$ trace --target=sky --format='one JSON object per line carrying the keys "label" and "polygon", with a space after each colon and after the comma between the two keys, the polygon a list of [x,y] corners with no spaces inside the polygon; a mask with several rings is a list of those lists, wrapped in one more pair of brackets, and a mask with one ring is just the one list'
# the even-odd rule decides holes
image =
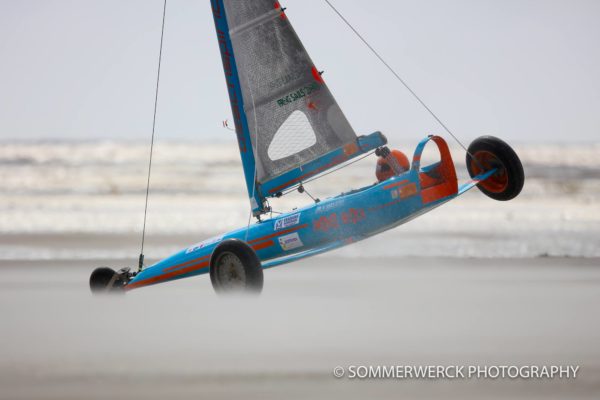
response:
{"label": "sky", "polygon": [[[492,134],[516,142],[600,142],[600,0],[426,0],[418,1],[396,0],[361,1],[353,0],[331,0],[459,138],[467,142],[483,134]],[[0,0],[0,140],[86,140],[107,139],[148,140],[151,133],[154,95],[163,0]],[[325,71],[324,78],[357,133],[384,132],[391,143],[444,131],[364,46],[322,0],[282,0],[286,13],[318,68]],[[158,140],[231,140],[232,133],[222,128],[222,121],[231,117],[209,0],[168,0],[157,123]]]}

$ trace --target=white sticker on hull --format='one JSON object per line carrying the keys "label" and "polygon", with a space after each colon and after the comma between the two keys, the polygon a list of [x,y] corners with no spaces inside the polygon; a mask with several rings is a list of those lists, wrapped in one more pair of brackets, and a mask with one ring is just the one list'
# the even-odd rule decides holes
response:
{"label": "white sticker on hull", "polygon": [[275,223],[274,228],[275,231],[279,230],[296,225],[299,223],[301,213],[297,213],[292,215],[278,219]]}
{"label": "white sticker on hull", "polygon": [[186,254],[193,252],[208,246],[215,244],[219,242],[223,239],[223,235],[218,237],[214,237],[206,240],[202,242],[196,244],[190,247],[186,250]]}
{"label": "white sticker on hull", "polygon": [[293,233],[288,235],[280,236],[278,240],[281,247],[284,251],[295,249],[303,246],[303,244],[297,233]]}
{"label": "white sticker on hull", "polygon": [[344,203],[344,199],[337,199],[339,200],[332,201],[317,207],[315,213],[318,214],[328,212],[336,208],[337,208],[341,207]]}

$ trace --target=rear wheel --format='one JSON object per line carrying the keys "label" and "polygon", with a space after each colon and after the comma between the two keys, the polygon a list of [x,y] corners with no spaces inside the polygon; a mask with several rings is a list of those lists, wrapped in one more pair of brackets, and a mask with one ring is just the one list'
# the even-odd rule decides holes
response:
{"label": "rear wheel", "polygon": [[478,188],[489,197],[497,200],[504,201],[514,199],[521,191],[524,184],[524,173],[521,161],[515,151],[506,143],[500,139],[492,136],[483,136],[474,140],[469,147],[466,157],[467,170],[472,178],[492,169],[497,169],[491,176],[477,184]]}
{"label": "rear wheel", "polygon": [[251,247],[243,241],[235,239],[229,239],[222,242],[213,252],[211,256],[210,267],[210,276],[212,285],[216,292],[221,293],[261,293],[263,285],[263,271],[259,258]]}
{"label": "rear wheel", "polygon": [[92,273],[89,282],[90,288],[93,294],[111,293],[120,292],[127,282],[122,275],[110,268],[106,267],[98,267]]}

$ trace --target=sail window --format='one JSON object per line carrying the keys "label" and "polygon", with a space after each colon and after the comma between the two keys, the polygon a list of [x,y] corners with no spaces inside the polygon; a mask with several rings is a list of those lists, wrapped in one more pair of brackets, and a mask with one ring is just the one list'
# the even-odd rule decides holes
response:
{"label": "sail window", "polygon": [[316,135],[306,115],[302,111],[296,110],[289,115],[289,116],[279,128],[275,134],[268,148],[268,156],[273,162],[298,153],[316,144]]}

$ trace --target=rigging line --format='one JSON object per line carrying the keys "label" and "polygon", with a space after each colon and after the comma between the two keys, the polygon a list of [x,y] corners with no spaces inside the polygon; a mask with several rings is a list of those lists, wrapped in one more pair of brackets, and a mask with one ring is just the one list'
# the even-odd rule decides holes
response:
{"label": "rigging line", "polygon": [[315,180],[320,179],[330,174],[338,171],[360,161],[365,158],[375,153],[372,151],[356,159],[342,165],[334,169],[332,169],[327,172],[313,177],[309,179],[294,186],[286,191],[282,192],[282,197],[290,193],[295,191],[300,185],[309,183]]}
{"label": "rigging line", "polygon": [[340,166],[340,167],[331,170],[323,174],[310,178],[304,182],[305,184],[321,178],[335,172],[340,170],[360,161],[365,158],[366,158],[374,153],[374,151],[372,151],[358,158]]}
{"label": "rigging line", "polygon": [[164,0],[163,9],[161,32],[159,52],[157,74],[155,93],[153,118],[152,131],[150,147],[150,151],[148,169],[146,190],[143,225],[142,234],[141,247],[139,259],[138,272],[142,271],[144,259],[144,249],[146,226],[148,205],[150,182],[155,134],[157,110],[160,77],[162,57],[163,44],[165,23],[167,0]]}
{"label": "rigging line", "polygon": [[398,80],[413,96],[431,115],[442,127],[447,133],[451,135],[458,144],[469,154],[470,154],[467,148],[463,144],[438,117],[398,74],[383,58],[339,11],[334,6],[329,0],[324,0],[328,5],[343,21],[355,34],[369,49]]}

